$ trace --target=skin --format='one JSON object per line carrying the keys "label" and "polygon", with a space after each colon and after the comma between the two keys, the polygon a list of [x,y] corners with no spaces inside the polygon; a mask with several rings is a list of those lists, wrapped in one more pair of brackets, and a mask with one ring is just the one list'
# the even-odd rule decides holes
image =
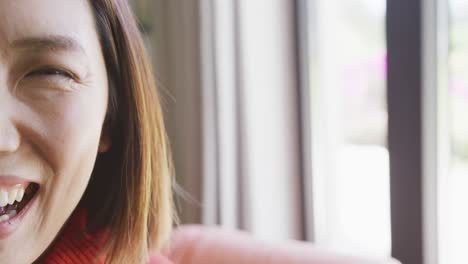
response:
{"label": "skin", "polygon": [[[0,240],[0,259],[2,263],[30,263],[37,259],[53,242],[82,197],[90,178],[97,154],[107,150],[109,143],[106,136],[101,133],[106,114],[108,86],[106,70],[95,27],[92,10],[88,1],[78,0],[2,0],[0,4],[0,175],[13,175],[25,178],[40,185],[37,198],[17,229],[9,236]],[[38,38],[48,38],[47,41],[38,41]]]}

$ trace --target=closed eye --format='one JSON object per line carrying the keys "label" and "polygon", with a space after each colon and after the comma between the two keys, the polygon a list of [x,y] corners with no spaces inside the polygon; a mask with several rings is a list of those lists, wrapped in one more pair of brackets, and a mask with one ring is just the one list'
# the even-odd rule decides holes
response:
{"label": "closed eye", "polygon": [[64,70],[59,69],[55,68],[47,67],[45,68],[40,68],[42,69],[35,70],[27,74],[26,77],[45,77],[49,76],[52,77],[54,76],[59,77],[63,77],[69,79],[74,79],[74,75]]}

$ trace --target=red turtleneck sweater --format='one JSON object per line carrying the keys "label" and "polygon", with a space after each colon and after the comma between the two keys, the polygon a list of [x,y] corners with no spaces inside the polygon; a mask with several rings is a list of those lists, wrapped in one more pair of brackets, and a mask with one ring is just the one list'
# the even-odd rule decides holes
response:
{"label": "red turtleneck sweater", "polygon": [[[104,263],[104,257],[97,258],[98,251],[103,245],[107,235],[106,231],[97,232],[93,234],[89,234],[85,232],[86,220],[86,213],[83,211],[76,211],[71,217],[68,223],[60,236],[51,249],[46,254],[41,263],[48,264],[63,264],[98,263],[96,264]],[[148,264],[172,264],[167,258],[159,255],[155,255],[150,258]]]}

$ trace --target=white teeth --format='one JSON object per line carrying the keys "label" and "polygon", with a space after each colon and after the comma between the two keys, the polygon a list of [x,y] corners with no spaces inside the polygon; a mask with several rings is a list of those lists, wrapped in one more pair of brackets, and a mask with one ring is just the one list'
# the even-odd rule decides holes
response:
{"label": "white teeth", "polygon": [[16,216],[17,213],[16,210],[11,210],[9,213],[4,215],[0,216],[0,223],[7,221],[15,216]]}
{"label": "white teeth", "polygon": [[16,216],[17,212],[16,210],[12,210],[7,214],[9,218],[9,219],[15,216]]}
{"label": "white teeth", "polygon": [[23,188],[19,188],[21,189],[18,189],[16,196],[16,200],[17,202],[21,202],[23,198],[25,191]]}
{"label": "white teeth", "polygon": [[15,201],[20,202],[21,202],[24,196],[25,191],[23,187],[21,186],[16,186],[16,187],[9,190],[8,191],[4,189],[0,189],[0,207],[3,207],[7,205],[11,205],[15,203]]}
{"label": "white teeth", "polygon": [[[3,207],[7,205],[8,203],[8,192],[7,192],[4,190],[0,190],[0,207]],[[1,222],[1,218],[0,216],[0,220]]]}
{"label": "white teeth", "polygon": [[8,204],[12,205],[15,201],[17,196],[18,190],[19,189],[13,189],[8,192]]}
{"label": "white teeth", "polygon": [[7,205],[11,205],[15,203],[15,201],[20,202],[21,202],[24,196],[25,192],[24,186],[18,185],[8,190],[2,189],[0,189],[0,207],[3,207]]}
{"label": "white teeth", "polygon": [[0,222],[4,222],[10,219],[10,216],[8,215],[3,215],[1,216],[0,217]]}

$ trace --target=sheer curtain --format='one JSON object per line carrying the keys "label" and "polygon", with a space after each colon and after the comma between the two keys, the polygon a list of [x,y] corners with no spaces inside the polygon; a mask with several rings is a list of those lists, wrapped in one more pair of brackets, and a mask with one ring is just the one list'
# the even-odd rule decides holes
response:
{"label": "sheer curtain", "polygon": [[[351,35],[349,29],[344,35],[332,30],[329,23],[319,19],[327,16],[315,4],[336,5],[327,12],[335,19],[341,13],[357,19],[357,28],[366,31],[359,23],[376,26],[381,24],[362,20],[362,7],[356,12],[347,7],[356,7],[356,2],[365,2],[374,8],[381,1],[275,0],[149,0],[152,11],[148,41],[155,66],[155,72],[163,95],[168,129],[173,148],[178,185],[176,189],[179,211],[183,223],[213,224],[248,230],[261,238],[270,240],[287,238],[304,239],[324,245],[323,241],[337,239],[328,230],[337,230],[336,221],[346,222],[344,230],[362,235],[358,228],[349,226],[349,218],[371,220],[377,216],[387,221],[388,217],[349,198],[366,197],[360,182],[350,189],[344,182],[339,183],[354,194],[346,196],[330,179],[330,172],[338,168],[336,161],[327,159],[327,137],[331,136],[317,118],[330,119],[326,112],[332,112],[328,107],[338,103],[329,90],[313,80],[320,72],[319,44],[340,62],[340,54],[350,54],[349,39],[334,38]],[[387,138],[391,216],[391,255],[406,264],[458,263],[463,253],[463,243],[457,242],[464,229],[459,214],[463,212],[463,184],[455,184],[454,180],[463,180],[463,174],[447,176],[455,161],[450,151],[454,144],[448,134],[457,132],[451,119],[449,110],[463,101],[448,98],[449,86],[462,83],[452,83],[451,78],[463,77],[464,57],[457,57],[458,63],[450,63],[465,45],[464,30],[467,24],[463,12],[458,9],[451,24],[448,3],[463,5],[463,1],[434,0],[422,1],[393,0],[385,2],[385,36],[386,52],[383,56],[388,116],[388,134]],[[326,215],[330,208],[348,212],[348,216]],[[338,80],[336,67],[329,67],[330,80]],[[364,169],[377,165],[365,159],[353,157],[365,164]],[[357,174],[346,170],[347,180],[355,182]],[[337,194],[346,203],[333,207]],[[366,182],[364,187],[371,191],[380,190]],[[325,40],[336,41],[333,47],[323,44]],[[376,195],[368,195],[366,202],[374,202]],[[367,229],[366,221],[359,221],[359,226]],[[328,95],[323,99],[312,91]],[[357,213],[354,204],[365,209]],[[457,112],[458,118],[464,118],[463,111]],[[354,45],[367,50],[365,45]],[[460,35],[451,33],[455,28]],[[307,33],[300,31],[305,25]]]}
{"label": "sheer curtain", "polygon": [[249,1],[213,0],[187,1],[179,0],[169,1],[159,0],[154,3],[155,11],[151,40],[157,76],[166,99],[167,122],[174,152],[177,178],[180,188],[178,197],[182,223],[193,223],[215,224],[248,230],[260,238],[270,240],[290,238],[301,239],[305,237],[305,223],[303,186],[298,67],[294,1],[270,0]]}

